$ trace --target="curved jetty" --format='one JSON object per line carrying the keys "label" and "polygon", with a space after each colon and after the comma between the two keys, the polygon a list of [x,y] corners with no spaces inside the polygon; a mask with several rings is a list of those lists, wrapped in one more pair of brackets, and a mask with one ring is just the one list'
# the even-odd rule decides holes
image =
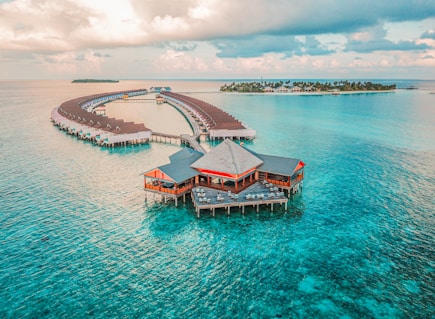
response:
{"label": "curved jetty", "polygon": [[[194,134],[177,136],[164,133],[153,132],[142,123],[124,122],[124,120],[106,117],[104,103],[149,93],[146,89],[106,93],[81,97],[67,101],[52,110],[51,119],[56,126],[82,139],[90,140],[101,146],[111,146],[142,143],[146,143],[151,140],[169,142],[176,139],[192,148],[185,148],[170,156],[170,163],[154,168],[144,173],[144,191],[160,195],[163,201],[174,200],[176,207],[180,196],[185,201],[186,195],[190,193],[198,218],[202,210],[210,210],[214,217],[216,209],[225,209],[229,215],[232,207],[241,208],[243,214],[246,207],[253,207],[258,212],[261,205],[268,206],[273,210],[274,204],[287,207],[288,198],[302,188],[305,165],[300,159],[274,156],[256,153],[232,141],[233,138],[244,139],[253,139],[256,131],[249,129],[231,115],[212,105],[197,99],[176,93],[160,91],[156,98],[157,103],[166,102],[178,109],[191,124]],[[199,136],[207,136],[211,139],[224,139],[221,143],[207,153],[198,142]]]}
{"label": "curved jetty", "polygon": [[189,113],[199,125],[201,130],[200,134],[208,137],[212,140],[229,138],[248,139],[254,139],[256,134],[255,130],[250,129],[245,126],[238,120],[226,112],[208,103],[195,98],[180,94],[171,92],[161,92],[166,102],[179,109],[181,108]]}
{"label": "curved jetty", "polygon": [[198,141],[202,137],[208,137],[212,140],[229,138],[246,139],[251,139],[255,138],[256,131],[246,127],[238,120],[226,112],[206,102],[184,95],[170,92],[170,90],[161,90],[155,99],[157,103],[167,103],[179,110],[190,124],[195,134],[176,136],[164,133],[153,132],[142,123],[125,122],[121,119],[109,118],[105,116],[105,103],[123,99],[127,101],[147,101],[153,99],[127,99],[134,96],[148,94],[146,89],[133,90],[98,94],[76,98],[63,103],[52,111],[51,120],[55,125],[71,134],[83,139],[92,141],[101,146],[112,146],[131,144],[146,143],[150,141],[163,142],[174,142],[188,145],[196,150],[204,153],[205,151]]}
{"label": "curved jetty", "polygon": [[109,118],[104,116],[104,104],[111,101],[128,97],[147,94],[147,89],[142,89],[138,90],[133,90],[98,94],[76,98],[65,102],[52,110],[51,117],[52,122],[61,129],[66,130],[70,135],[75,135],[82,139],[90,140],[101,146],[112,146],[130,144],[137,144],[149,142],[152,132],[143,123],[125,122],[121,119]]}

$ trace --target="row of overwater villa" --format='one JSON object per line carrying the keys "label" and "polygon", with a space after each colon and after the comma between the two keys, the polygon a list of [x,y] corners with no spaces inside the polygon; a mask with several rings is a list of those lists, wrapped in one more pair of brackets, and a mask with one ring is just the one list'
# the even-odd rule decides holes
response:
{"label": "row of overwater villa", "polygon": [[[121,119],[109,118],[105,116],[105,104],[117,100],[123,99],[127,101],[137,100],[144,101],[144,99],[137,99],[136,96],[148,94],[148,90],[144,89],[98,94],[76,98],[65,102],[52,110],[51,119],[54,124],[69,134],[77,136],[81,139],[93,141],[96,145],[112,147],[129,144],[148,143],[154,134],[160,138],[154,140],[161,140],[165,133],[154,133],[142,123],[125,122]],[[178,140],[180,144],[185,143],[203,152],[203,149],[197,142],[202,136],[202,140],[231,138],[244,139],[255,139],[255,131],[246,127],[238,120],[229,114],[210,104],[187,96],[171,92],[169,87],[159,88],[152,87],[150,92],[157,93],[155,100],[157,104],[167,103],[178,109],[185,117],[190,124],[194,133],[192,136],[180,136]],[[166,134],[171,140],[173,136]]]}
{"label": "row of overwater villa", "polygon": [[[188,96],[170,92],[170,87],[157,91],[156,103],[168,103],[179,110],[189,122],[194,132],[192,136],[180,136],[180,140],[192,148],[184,148],[169,157],[169,163],[150,170],[144,173],[144,190],[148,193],[157,194],[165,202],[172,200],[177,207],[181,197],[184,202],[189,194],[199,218],[201,211],[209,210],[214,217],[216,209],[224,209],[229,216],[232,208],[236,207],[244,213],[246,207],[251,207],[258,212],[261,205],[269,205],[272,211],[276,205],[286,208],[290,196],[302,188],[305,164],[300,159],[259,154],[233,141],[233,139],[254,139],[255,131],[248,128],[229,114],[210,104]],[[121,99],[128,99],[149,93],[146,89],[98,94],[70,100],[53,109],[51,119],[56,126],[82,139],[89,140],[100,146],[116,146],[129,144],[148,143],[153,137],[153,132],[142,123],[125,122],[121,119],[109,118],[105,115],[105,103]],[[207,153],[198,142],[206,138],[212,140],[219,139],[224,140]],[[161,138],[165,133],[154,133]]]}
{"label": "row of overwater villa", "polygon": [[67,101],[52,110],[51,117],[52,123],[69,134],[77,136],[82,139],[92,141],[96,144],[102,146],[112,146],[132,144],[148,143],[152,133],[150,129],[145,127],[143,123],[126,122],[121,119],[110,118],[105,115],[105,109],[104,104],[116,100],[147,94],[147,89],[136,90],[106,93],[81,97]]}

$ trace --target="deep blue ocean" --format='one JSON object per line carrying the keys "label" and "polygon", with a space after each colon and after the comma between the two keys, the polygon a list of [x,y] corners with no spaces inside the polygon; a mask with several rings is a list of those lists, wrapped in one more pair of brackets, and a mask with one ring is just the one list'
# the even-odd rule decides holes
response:
{"label": "deep blue ocean", "polygon": [[[68,81],[0,81],[0,318],[435,318],[435,93],[435,81],[400,81],[398,87],[418,86],[418,90],[398,90],[393,93],[309,96],[218,93],[219,87],[226,81],[122,81],[116,84],[72,84]],[[169,155],[179,150],[179,146],[155,143],[112,149],[100,148],[67,135],[52,125],[49,119],[51,110],[66,100],[89,94],[162,85],[171,86],[175,92],[185,92],[225,109],[257,132],[257,138],[245,146],[262,153],[300,158],[306,163],[304,189],[290,200],[288,210],[246,210],[244,215],[235,209],[229,217],[222,212],[213,217],[204,212],[199,220],[189,202],[176,208],[172,204],[163,204],[144,193],[142,172],[168,162]]]}

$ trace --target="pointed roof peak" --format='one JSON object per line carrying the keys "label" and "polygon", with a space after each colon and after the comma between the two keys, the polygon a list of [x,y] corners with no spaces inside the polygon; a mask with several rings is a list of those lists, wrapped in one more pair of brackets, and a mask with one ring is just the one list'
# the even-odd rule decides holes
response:
{"label": "pointed roof peak", "polygon": [[237,175],[245,172],[262,164],[262,160],[238,144],[229,139],[225,139],[225,140],[191,165],[192,167],[196,168],[228,173]]}

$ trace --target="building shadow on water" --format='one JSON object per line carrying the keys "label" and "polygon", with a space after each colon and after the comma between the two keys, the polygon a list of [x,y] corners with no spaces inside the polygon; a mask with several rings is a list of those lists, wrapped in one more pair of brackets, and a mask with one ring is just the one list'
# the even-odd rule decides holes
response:
{"label": "building shadow on water", "polygon": [[211,233],[218,231],[228,230],[240,232],[260,224],[277,222],[282,223],[295,224],[300,222],[304,213],[304,205],[301,198],[298,198],[294,201],[290,200],[287,210],[282,207],[278,207],[271,211],[269,206],[261,207],[258,213],[254,207],[246,207],[243,215],[241,209],[233,208],[229,217],[226,209],[216,209],[214,217],[211,212],[204,211],[198,219],[193,205],[188,198],[185,203],[179,203],[178,208],[171,202],[166,204],[151,200],[146,202],[144,206],[146,219],[143,222],[144,226],[149,228],[153,235],[160,238],[172,238],[187,232],[197,231]]}
{"label": "building shadow on water", "polygon": [[[147,143],[145,144],[141,144],[129,145],[113,147],[98,147],[100,151],[105,153],[117,155],[123,155],[121,156],[135,154],[150,150],[152,147],[151,143]],[[97,147],[91,142],[85,142],[95,147]]]}

